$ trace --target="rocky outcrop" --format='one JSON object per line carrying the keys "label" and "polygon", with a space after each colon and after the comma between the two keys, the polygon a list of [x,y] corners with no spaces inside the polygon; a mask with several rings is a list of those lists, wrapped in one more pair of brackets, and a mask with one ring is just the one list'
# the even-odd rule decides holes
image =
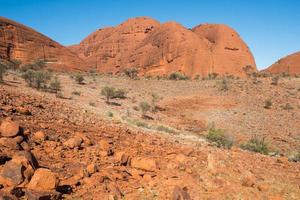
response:
{"label": "rocky outcrop", "polygon": [[212,64],[210,70],[212,72],[220,74],[227,74],[242,75],[245,73],[244,70],[245,67],[250,67],[254,70],[256,70],[256,66],[254,58],[250,50],[246,44],[241,38],[237,32],[231,28],[225,25],[221,24],[204,24],[196,27],[191,30],[201,38],[206,38],[209,42],[209,46],[211,54],[211,60]]}
{"label": "rocky outcrop", "polygon": [[117,72],[120,68],[124,67],[127,63],[132,51],[136,49],[137,45],[145,39],[155,28],[159,26],[159,22],[155,20],[145,17],[139,17],[137,18],[130,19],[123,23],[115,27],[110,27],[98,30],[90,35],[86,38],[78,45],[74,45],[69,48],[74,52],[78,54],[80,58],[84,59],[88,63],[89,67],[94,68],[100,71],[107,72]]}
{"label": "rocky outcrop", "polygon": [[21,63],[27,63],[32,62],[38,59],[42,59],[46,61],[51,68],[66,70],[71,69],[78,69],[83,68],[84,64],[82,60],[78,58],[78,56],[65,47],[45,36],[30,28],[18,23],[8,19],[0,17],[0,59],[9,60],[17,59],[23,62]]}
{"label": "rocky outcrop", "polygon": [[283,73],[287,73],[291,75],[293,75],[300,74],[300,52],[296,52],[296,53],[289,55],[281,59],[266,69],[265,71],[268,72],[275,74]]}
{"label": "rocky outcrop", "polygon": [[221,75],[230,74],[241,76],[245,75],[244,68],[249,65],[255,71],[256,65],[253,57],[249,49],[240,37],[237,32],[225,25],[207,24],[198,26],[190,30],[175,22],[170,22],[162,24],[150,18],[141,17],[128,20],[120,25],[115,27],[100,29],[93,33],[85,39],[78,45],[69,46],[69,49],[77,54],[81,58],[89,63],[89,65],[102,72],[110,72],[117,73],[126,68],[138,68],[141,75],[145,74],[156,75],[166,75],[172,72],[179,71],[189,76],[207,76],[212,73],[216,73]]}

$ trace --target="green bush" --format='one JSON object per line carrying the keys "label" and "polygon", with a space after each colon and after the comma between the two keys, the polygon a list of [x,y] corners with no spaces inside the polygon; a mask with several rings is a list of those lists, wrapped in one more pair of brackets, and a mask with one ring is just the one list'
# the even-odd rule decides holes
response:
{"label": "green bush", "polygon": [[74,91],[73,90],[72,95],[75,95],[80,96],[82,94],[78,91]]}
{"label": "green bush", "polygon": [[51,81],[49,87],[49,89],[55,93],[59,93],[57,92],[61,91],[61,82],[57,79],[59,78],[55,77],[54,80]]}
{"label": "green bush", "polygon": [[260,138],[256,136],[252,137],[247,143],[241,145],[241,147],[242,149],[255,152],[267,155],[269,153],[269,149],[267,143],[265,142],[265,138]]}
{"label": "green bush", "polygon": [[22,76],[26,82],[27,82],[29,86],[35,88],[39,90],[42,89],[47,89],[47,85],[51,79],[51,73],[50,73],[46,71],[35,71],[30,69],[26,71]]}
{"label": "green bush", "polygon": [[129,69],[124,69],[124,71],[123,71],[125,75],[132,79],[136,79],[138,74],[138,70],[135,68],[127,68]]}
{"label": "green bush", "polygon": [[110,99],[114,97],[115,93],[115,88],[106,86],[103,88],[102,87],[101,94],[102,95],[106,97],[106,103],[108,104],[110,103]]}
{"label": "green bush", "polygon": [[142,117],[145,117],[146,113],[150,110],[151,107],[148,102],[140,102],[139,106],[141,110],[142,114]]}
{"label": "green bush", "polygon": [[83,75],[80,74],[76,74],[74,78],[76,82],[76,83],[81,84],[83,84],[84,80],[85,80],[83,76]]}
{"label": "green bush", "polygon": [[162,125],[161,125],[157,127],[156,130],[168,133],[175,133],[175,131],[174,130]]}
{"label": "green bush", "polygon": [[117,98],[122,99],[126,98],[126,94],[125,90],[121,89],[118,89],[114,90],[114,93],[112,98]]}
{"label": "green bush", "polygon": [[300,148],[299,150],[290,156],[289,156],[288,160],[292,162],[300,162]]}
{"label": "green bush", "polygon": [[188,80],[189,78],[190,77],[186,76],[180,72],[174,72],[172,73],[168,76],[169,81],[170,80]]}
{"label": "green bush", "polygon": [[215,143],[217,147],[230,148],[233,144],[233,140],[224,134],[224,130],[220,129],[216,129],[214,126],[210,128],[206,137],[209,142]]}
{"label": "green bush", "polygon": [[154,93],[152,93],[151,96],[152,97],[151,102],[151,108],[152,112],[156,112],[157,110],[157,103],[163,98]]}

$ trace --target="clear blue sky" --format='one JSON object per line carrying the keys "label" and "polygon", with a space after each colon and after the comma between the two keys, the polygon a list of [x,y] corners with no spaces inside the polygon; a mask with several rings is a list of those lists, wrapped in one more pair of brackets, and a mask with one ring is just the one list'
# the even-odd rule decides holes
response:
{"label": "clear blue sky", "polygon": [[180,0],[105,0],[107,1],[95,0],[0,0],[0,15],[17,21],[33,28],[64,45],[68,45],[78,43],[84,38],[96,29],[107,26],[114,26],[124,21],[129,18],[139,16],[148,16],[156,19],[161,22],[172,21],[176,21],[190,28],[202,23],[223,23],[229,25],[239,32],[239,33],[249,46],[256,60],[259,69],[265,68],[280,58],[289,54],[300,50],[300,0]]}

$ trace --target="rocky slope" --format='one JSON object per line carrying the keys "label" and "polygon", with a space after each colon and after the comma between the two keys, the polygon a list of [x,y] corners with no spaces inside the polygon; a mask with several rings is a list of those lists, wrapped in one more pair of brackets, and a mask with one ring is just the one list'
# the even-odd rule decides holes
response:
{"label": "rocky slope", "polygon": [[275,63],[265,70],[265,71],[276,74],[281,73],[288,73],[292,75],[300,74],[300,52],[296,52],[296,53],[289,55],[281,59]]}
{"label": "rocky slope", "polygon": [[255,61],[248,47],[234,30],[225,25],[207,24],[198,26],[190,30],[174,22],[170,22],[162,24],[150,18],[141,17],[139,18],[130,19],[119,26],[101,29],[93,33],[85,39],[78,45],[74,45],[69,48],[92,66],[103,72],[119,72],[125,68],[135,67],[138,68],[141,74],[152,74],[165,75],[171,72],[180,71],[189,76],[195,76],[197,75],[206,76],[211,73],[217,73],[223,75],[227,73],[239,76],[244,76],[243,68],[247,66],[252,66],[252,70],[256,70]]}
{"label": "rocky slope", "polygon": [[73,53],[65,47],[45,36],[30,28],[18,23],[8,19],[0,17],[0,59],[10,60],[15,59],[21,60],[24,63],[32,62],[38,59],[42,59],[46,61],[53,68],[66,70],[71,69],[79,69],[84,66],[83,60],[79,59],[77,55]]}
{"label": "rocky slope", "polygon": [[247,152],[238,148],[226,149],[219,149],[210,145],[203,141],[194,142],[155,133],[147,133],[118,124],[111,124],[100,119],[95,115],[58,99],[49,98],[42,94],[29,95],[28,92],[8,85],[0,86],[0,199],[149,199],[170,199],[174,200],[207,199],[265,199],[269,200],[290,199],[300,199],[299,186],[300,182],[299,163],[288,162],[286,157],[273,157]]}

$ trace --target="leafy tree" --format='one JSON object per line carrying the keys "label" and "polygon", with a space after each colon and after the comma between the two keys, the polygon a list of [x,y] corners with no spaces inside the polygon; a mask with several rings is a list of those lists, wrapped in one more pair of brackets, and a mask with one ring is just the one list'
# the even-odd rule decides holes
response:
{"label": "leafy tree", "polygon": [[101,96],[102,95],[106,97],[106,103],[108,104],[110,103],[110,99],[114,97],[115,93],[115,88],[106,86],[107,87],[102,88],[101,92]]}

